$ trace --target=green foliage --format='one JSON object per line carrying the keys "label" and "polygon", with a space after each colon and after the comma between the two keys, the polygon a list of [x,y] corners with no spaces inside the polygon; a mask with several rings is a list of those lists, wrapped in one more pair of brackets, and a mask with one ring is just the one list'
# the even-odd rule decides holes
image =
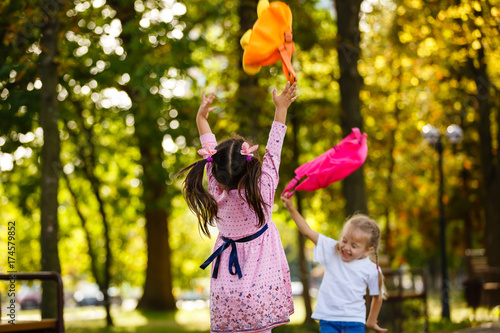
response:
{"label": "green foliage", "polygon": [[[263,68],[255,78],[260,106],[259,115],[245,115],[245,106],[236,105],[241,69],[240,31],[237,1],[199,0],[186,2],[184,14],[182,1],[113,1],[70,2],[61,21],[59,65],[60,128],[62,147],[60,168],[70,182],[61,181],[59,204],[61,264],[68,286],[91,275],[87,241],[76,208],[81,210],[102,267],[103,250],[102,219],[92,187],[84,172],[89,158],[96,160],[95,171],[111,228],[112,273],[114,285],[143,285],[146,265],[145,203],[142,199],[146,179],[140,147],[148,147],[160,158],[149,175],[167,188],[157,203],[168,212],[174,293],[208,286],[209,272],[197,268],[210,253],[214,242],[201,237],[193,214],[188,211],[180,191],[182,180],[175,176],[179,169],[200,157],[195,153],[200,142],[194,121],[202,89],[217,94],[216,109],[209,120],[218,139],[249,130],[240,126],[250,116],[260,130],[248,135],[263,148],[273,116],[272,88],[281,89],[286,84],[279,64]],[[460,268],[468,235],[474,247],[482,247],[483,214],[476,95],[479,90],[469,72],[478,66],[478,53],[483,49],[492,85],[492,133],[498,133],[500,54],[498,47],[498,8],[489,1],[465,1],[452,6],[443,1],[402,0],[393,2],[382,1],[366,4],[361,21],[361,55],[358,67],[365,83],[360,94],[365,131],[368,135],[369,155],[364,167],[370,212],[383,229],[382,254],[388,255],[393,268],[407,262],[411,266],[437,265],[438,246],[437,153],[421,139],[420,131],[427,122],[443,129],[453,122],[464,128],[464,141],[455,148],[447,143],[444,155],[450,262],[454,268]],[[38,76],[39,15],[31,1],[0,3],[1,21],[5,27],[0,44],[0,159],[12,158],[12,168],[3,164],[0,176],[0,219],[16,221],[18,270],[34,271],[40,268],[39,222],[41,135],[38,122],[40,91]],[[290,0],[296,49],[293,61],[298,77],[300,99],[289,109],[289,118],[299,120],[297,139],[293,137],[290,123],[282,155],[280,193],[293,175],[293,169],[331,148],[341,140],[339,76],[336,25],[329,8],[320,8],[317,1]],[[340,182],[313,193],[302,193],[303,213],[314,229],[336,238],[345,218]],[[276,198],[273,219],[277,225],[292,268],[292,276],[297,277],[297,229]],[[292,160],[291,140],[297,140],[300,152],[298,160]],[[467,214],[472,222],[472,234],[465,233],[464,222]],[[493,153],[498,155],[498,142],[493,140]],[[74,190],[76,202],[68,189]]]}

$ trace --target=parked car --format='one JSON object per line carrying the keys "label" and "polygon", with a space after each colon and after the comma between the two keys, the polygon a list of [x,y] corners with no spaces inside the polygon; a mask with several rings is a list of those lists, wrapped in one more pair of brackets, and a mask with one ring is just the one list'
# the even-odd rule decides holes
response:
{"label": "parked car", "polygon": [[78,306],[96,306],[103,305],[104,295],[99,289],[98,285],[94,283],[79,283],[77,289],[73,295],[73,297]]}
{"label": "parked car", "polygon": [[209,306],[209,302],[207,296],[199,293],[195,291],[187,291],[182,294],[181,297],[177,300],[176,305],[178,309],[190,310],[207,308]]}
{"label": "parked car", "polygon": [[[97,306],[104,305],[104,295],[100,290],[97,284],[83,281],[82,281],[77,284],[76,292],[73,294],[73,298],[78,306]],[[108,290],[109,299],[111,304],[122,305],[122,299],[119,293],[119,289],[115,287],[110,287]]]}
{"label": "parked car", "polygon": [[25,285],[21,285],[17,293],[17,298],[16,300],[19,305],[21,310],[32,309],[39,308],[41,301],[41,290],[40,285],[35,284],[31,286]]}

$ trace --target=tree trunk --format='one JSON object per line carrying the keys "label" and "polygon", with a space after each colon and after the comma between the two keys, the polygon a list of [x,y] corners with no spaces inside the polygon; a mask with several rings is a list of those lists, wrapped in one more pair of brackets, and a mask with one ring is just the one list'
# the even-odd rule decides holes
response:
{"label": "tree trunk", "polygon": [[[397,101],[394,105],[394,117],[396,120],[396,125],[389,132],[388,156],[389,162],[388,171],[388,175],[386,181],[386,185],[387,197],[390,202],[394,196],[394,184],[393,179],[394,171],[396,164],[394,156],[394,152],[396,148],[396,134],[399,124],[401,110],[397,107]],[[392,260],[391,255],[394,255],[395,251],[392,247],[393,241],[392,242],[391,225],[390,217],[391,215],[391,206],[386,202],[384,213],[386,219],[385,238],[385,251],[389,256],[389,262]],[[399,95],[401,84],[399,84],[395,94]],[[401,74],[400,71],[397,77],[398,82],[401,82]]]}
{"label": "tree trunk", "polygon": [[[51,0],[42,1],[43,20],[44,24],[41,28],[42,37],[40,44],[42,51],[40,55],[40,78],[42,82],[41,96],[40,123],[43,130],[44,143],[42,151],[41,218],[41,271],[50,271],[61,272],[58,250],[58,191],[60,164],[60,143],[58,125],[59,114],[56,88],[58,83],[58,66],[55,59],[58,52],[58,43],[59,23],[58,19],[59,5],[57,1]],[[57,292],[56,285],[51,281],[42,283],[43,293],[41,307],[42,318],[55,318],[57,314]]]}
{"label": "tree trunk", "polygon": [[148,261],[146,273],[146,279],[144,287],[144,293],[139,303],[138,308],[142,309],[163,310],[175,310],[175,300],[172,293],[172,285],[171,262],[170,263],[171,252],[168,240],[169,235],[166,211],[161,209],[152,209],[152,207],[147,207],[145,213],[148,250]]}
{"label": "tree trunk", "polygon": [[[82,113],[83,107],[77,102],[73,100],[73,104],[77,117],[71,116],[67,119],[61,118],[65,125],[65,129],[74,140],[75,144],[79,147],[78,151],[78,155],[82,163],[80,168],[84,176],[90,183],[92,191],[98,203],[103,225],[103,232],[105,260],[102,269],[99,269],[98,258],[98,253],[92,243],[92,237],[89,231],[87,221],[83,213],[78,204],[78,199],[76,194],[71,185],[69,177],[62,171],[62,175],[66,182],[67,188],[73,199],[76,212],[80,219],[87,243],[90,260],[91,273],[99,288],[103,295],[107,326],[113,326],[113,322],[110,308],[111,306],[108,292],[111,282],[111,268],[113,260],[110,245],[111,241],[110,236],[110,228],[108,220],[108,215],[105,209],[105,202],[100,194],[101,192],[102,183],[96,174],[95,169],[97,159],[93,136],[93,125],[87,127],[86,122]],[[79,129],[72,129],[67,126],[68,119],[74,119],[78,121]],[[80,140],[79,135],[83,135],[83,139]]]}
{"label": "tree trunk", "polygon": [[[298,238],[299,258],[299,277],[301,282],[303,286],[303,290],[302,295],[304,300],[304,304],[306,312],[304,323],[315,323],[314,319],[312,319],[312,310],[311,299],[309,291],[310,289],[310,285],[309,281],[310,275],[309,267],[305,253],[305,242],[306,238],[301,232],[297,231]],[[300,214],[302,214],[301,196],[299,192],[296,192],[295,194],[297,202],[297,209]]]}
{"label": "tree trunk", "polygon": [[[461,173],[463,188],[463,193],[464,201],[468,203],[466,207],[470,209],[463,210],[464,222],[464,250],[471,249],[473,246],[472,238],[473,232],[472,213],[471,208],[469,202],[470,193],[469,178],[469,172],[464,166]],[[474,273],[470,256],[467,256],[465,261],[467,277],[472,278]]]}
{"label": "tree trunk", "polygon": [[73,200],[74,206],[77,214],[80,220],[82,228],[84,232],[88,248],[88,252],[90,259],[90,266],[91,272],[95,280],[98,281],[99,279],[98,261],[96,251],[93,246],[92,242],[92,238],[88,227],[87,220],[84,215],[78,204],[78,199],[76,193],[71,186],[70,179],[66,173],[62,172],[62,175],[66,182],[68,190]]}
{"label": "tree trunk", "polygon": [[[101,182],[98,178],[95,171],[96,161],[96,156],[94,143],[92,126],[89,128],[86,127],[84,118],[81,112],[82,108],[75,104],[75,108],[79,117],[79,123],[87,144],[88,149],[80,149],[80,158],[84,161],[83,169],[85,176],[91,185],[92,191],[99,205],[99,211],[102,219],[104,243],[105,258],[102,277],[97,274],[93,275],[104,297],[104,305],[106,313],[106,318],[107,326],[113,326],[113,322],[110,309],[110,299],[108,293],[111,281],[111,268],[113,259],[110,246],[110,229],[107,216],[105,209],[105,203],[101,196]],[[89,254],[92,255],[90,248],[91,243],[89,241]],[[85,233],[87,231],[84,225]],[[73,132],[68,129],[69,133]],[[89,237],[87,232],[87,238]],[[86,154],[83,153],[85,150]]]}
{"label": "tree trunk", "polygon": [[[469,59],[469,66],[473,74],[477,89],[476,95],[478,104],[477,109],[479,115],[478,130],[480,138],[480,145],[481,167],[483,178],[483,189],[486,225],[485,240],[486,254],[488,258],[489,265],[500,267],[500,258],[497,253],[500,253],[500,242],[497,241],[500,234],[500,205],[498,205],[500,198],[500,177],[498,169],[500,165],[500,154],[496,153],[496,161],[493,153],[491,123],[490,117],[492,110],[490,100],[491,96],[490,92],[492,85],[487,73],[486,66],[486,58],[482,44],[478,52],[477,66],[474,65],[473,59]],[[497,140],[500,139],[500,134],[498,134]]]}
{"label": "tree trunk", "polygon": [[[172,293],[171,252],[169,241],[168,218],[167,202],[168,202],[166,191],[166,173],[162,166],[163,154],[161,142],[162,134],[148,126],[144,127],[144,123],[152,123],[153,120],[144,115],[144,119],[137,118],[136,129],[141,155],[141,162],[143,169],[143,196],[142,201],[145,205],[146,232],[148,247],[146,277],[143,295],[138,305],[139,309],[164,310],[175,310],[175,300]],[[139,112],[147,113],[147,110],[140,110]],[[139,125],[142,120],[143,126]]]}
{"label": "tree trunk", "polygon": [[[360,7],[362,0],[338,0],[335,2],[337,11],[338,41],[337,51],[340,70],[340,76],[339,83],[341,95],[341,109],[340,116],[342,131],[344,137],[351,133],[352,128],[356,127],[362,130],[363,122],[360,110],[360,100],[359,95],[362,83],[362,79],[358,71],[357,66],[360,53],[359,45],[360,41],[359,19]],[[349,176],[343,180],[343,193],[346,200],[346,215],[351,215],[356,212],[364,213],[368,212],[364,175],[361,167]]]}
{"label": "tree trunk", "polygon": [[[162,310],[176,310],[175,301],[172,292],[171,253],[169,241],[168,219],[169,215],[168,207],[170,203],[166,183],[168,176],[162,164],[164,158],[162,146],[163,134],[159,132],[155,125],[159,116],[158,112],[152,112],[143,100],[149,93],[143,82],[149,73],[144,73],[143,80],[132,81],[123,87],[132,100],[132,111],[135,117],[135,132],[141,156],[143,192],[141,200],[144,205],[144,216],[146,220],[146,233],[148,250],[146,276],[143,295],[138,305],[139,309]],[[121,21],[124,32],[120,35],[131,67],[127,69],[131,77],[140,77],[144,71],[143,58],[151,52],[137,47],[137,38],[129,27],[135,28],[136,13],[133,1],[107,0],[108,4],[117,11],[117,18]]]}
{"label": "tree trunk", "polygon": [[[310,287],[309,280],[310,275],[309,268],[305,254],[305,238],[300,231],[297,231],[298,237],[299,265],[299,277],[303,287],[303,294],[305,309],[306,310],[305,323],[314,323],[314,320],[311,318],[312,314],[311,298],[309,292]],[[298,118],[299,114],[293,109],[290,114],[293,136],[293,161],[294,169],[298,168],[299,153],[298,138],[299,126],[300,122]],[[299,192],[295,193],[297,201],[297,211],[302,214],[301,196]]]}

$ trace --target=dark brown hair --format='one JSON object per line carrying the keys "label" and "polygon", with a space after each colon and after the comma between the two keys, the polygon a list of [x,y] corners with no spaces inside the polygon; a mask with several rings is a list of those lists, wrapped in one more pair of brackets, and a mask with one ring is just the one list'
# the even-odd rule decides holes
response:
{"label": "dark brown hair", "polygon": [[[265,222],[265,212],[266,204],[263,199],[260,192],[259,185],[261,173],[261,163],[259,159],[254,156],[248,161],[247,156],[241,154],[241,149],[242,145],[245,141],[242,137],[233,135],[233,137],[222,142],[215,148],[218,151],[212,156],[211,169],[212,174],[215,179],[222,188],[227,191],[237,189],[240,197],[245,201],[256,214],[258,221],[257,226],[262,227]],[[180,170],[178,174],[181,175],[187,172],[187,175],[182,187],[183,193],[189,208],[194,212],[198,219],[200,229],[206,236],[210,237],[209,226],[215,226],[215,219],[217,218],[218,208],[215,198],[207,191],[203,185],[203,174],[208,160],[204,159],[196,162]]]}

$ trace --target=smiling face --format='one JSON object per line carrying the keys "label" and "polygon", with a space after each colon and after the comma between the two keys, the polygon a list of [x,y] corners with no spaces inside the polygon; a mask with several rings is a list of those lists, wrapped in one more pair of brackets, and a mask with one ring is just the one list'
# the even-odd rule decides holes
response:
{"label": "smiling face", "polygon": [[341,259],[345,262],[349,262],[355,260],[362,259],[369,255],[375,248],[368,246],[370,239],[370,234],[361,230],[360,228],[350,226],[347,230],[346,230],[341,239],[339,243],[339,252]]}

